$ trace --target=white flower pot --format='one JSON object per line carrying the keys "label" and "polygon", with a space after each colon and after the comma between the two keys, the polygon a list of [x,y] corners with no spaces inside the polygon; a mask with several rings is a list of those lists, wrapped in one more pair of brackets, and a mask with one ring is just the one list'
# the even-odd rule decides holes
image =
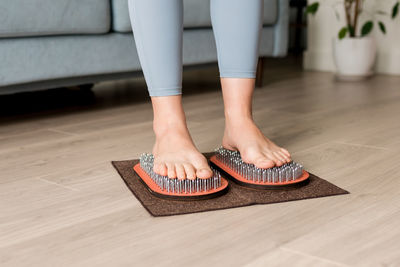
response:
{"label": "white flower pot", "polygon": [[376,43],[374,38],[370,37],[364,37],[362,38],[345,38],[341,40],[336,38],[334,41],[334,58],[337,69],[337,75],[339,79],[354,80],[363,79],[372,75],[373,73],[373,68],[375,61],[377,48]]}

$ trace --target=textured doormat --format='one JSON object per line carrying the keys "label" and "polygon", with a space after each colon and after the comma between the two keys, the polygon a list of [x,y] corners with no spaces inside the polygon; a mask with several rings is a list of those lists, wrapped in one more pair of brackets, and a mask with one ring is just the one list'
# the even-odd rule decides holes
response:
{"label": "textured doormat", "polygon": [[[232,208],[241,207],[259,204],[268,204],[298,200],[339,195],[344,194],[348,194],[349,192],[334,185],[310,173],[310,182],[306,185],[300,188],[287,190],[261,190],[249,189],[236,184],[226,177],[229,181],[229,190],[225,195],[212,199],[207,200],[189,201],[181,201],[161,199],[151,194],[139,179],[138,175],[133,171],[133,166],[140,161],[137,158],[136,160],[114,161],[112,163],[128,187],[149,213],[154,216],[167,216],[192,213]],[[213,153],[206,153],[205,156],[209,157]]]}

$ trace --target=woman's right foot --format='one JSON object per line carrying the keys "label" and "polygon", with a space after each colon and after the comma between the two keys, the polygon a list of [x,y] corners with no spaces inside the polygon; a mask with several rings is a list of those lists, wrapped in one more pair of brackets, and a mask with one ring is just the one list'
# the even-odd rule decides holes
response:
{"label": "woman's right foot", "polygon": [[153,148],[154,162],[154,172],[161,175],[171,178],[186,179],[194,179],[197,177],[201,179],[206,179],[212,177],[212,172],[205,157],[198,151],[193,142],[187,127],[185,118],[180,101],[180,96],[170,96],[166,97],[152,98],[154,113],[154,130],[156,137],[156,141]]}
{"label": "woman's right foot", "polygon": [[159,174],[171,178],[186,179],[194,179],[197,177],[203,179],[211,178],[212,172],[205,157],[198,151],[193,143],[186,127],[174,126],[173,127],[161,130],[161,133],[156,134],[156,142],[153,148],[154,162],[154,171]]}

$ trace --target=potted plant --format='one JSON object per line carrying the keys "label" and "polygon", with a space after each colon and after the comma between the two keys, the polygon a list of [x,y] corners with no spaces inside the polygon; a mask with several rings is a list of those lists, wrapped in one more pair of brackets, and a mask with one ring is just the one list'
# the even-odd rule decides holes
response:
{"label": "potted plant", "polygon": [[[382,16],[389,16],[393,19],[398,15],[399,9],[400,1],[395,1],[390,14],[381,10],[377,10],[371,11],[364,8],[365,0],[341,0],[337,3],[344,6],[345,20],[345,25],[339,31],[334,41],[333,50],[334,59],[337,69],[337,74],[339,78],[346,79],[358,79],[367,77],[371,75],[376,56],[376,41],[370,35],[376,23],[382,33],[386,35],[386,26],[382,20],[375,18]],[[306,13],[315,15],[319,8],[320,4],[318,1],[308,5],[306,9]],[[364,23],[360,28],[359,24],[360,16],[363,12],[367,13],[371,18]],[[339,13],[336,9],[337,5],[333,6],[337,19],[341,20]]]}

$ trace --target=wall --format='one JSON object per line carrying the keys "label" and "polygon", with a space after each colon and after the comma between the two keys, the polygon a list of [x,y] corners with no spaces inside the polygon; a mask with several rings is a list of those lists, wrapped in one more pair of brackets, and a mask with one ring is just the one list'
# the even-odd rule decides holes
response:
{"label": "wall", "polygon": [[[304,54],[304,68],[308,70],[329,71],[335,71],[335,67],[334,63],[332,50],[333,38],[336,38],[339,29],[344,26],[344,14],[342,0],[320,0],[321,5],[316,15],[308,17],[308,21],[307,50]],[[387,34],[383,35],[375,24],[372,36],[378,41],[378,52],[376,66],[376,72],[386,74],[395,74],[400,75],[400,14],[394,21],[388,16],[374,16],[386,23]],[[365,8],[371,11],[376,10],[383,10],[391,13],[392,4],[396,1],[390,0],[365,0],[366,4]],[[372,18],[370,14],[362,14],[360,22],[361,26],[365,20]],[[340,20],[336,18],[334,5],[339,2],[336,7]],[[309,0],[309,4],[315,2],[315,0]]]}

